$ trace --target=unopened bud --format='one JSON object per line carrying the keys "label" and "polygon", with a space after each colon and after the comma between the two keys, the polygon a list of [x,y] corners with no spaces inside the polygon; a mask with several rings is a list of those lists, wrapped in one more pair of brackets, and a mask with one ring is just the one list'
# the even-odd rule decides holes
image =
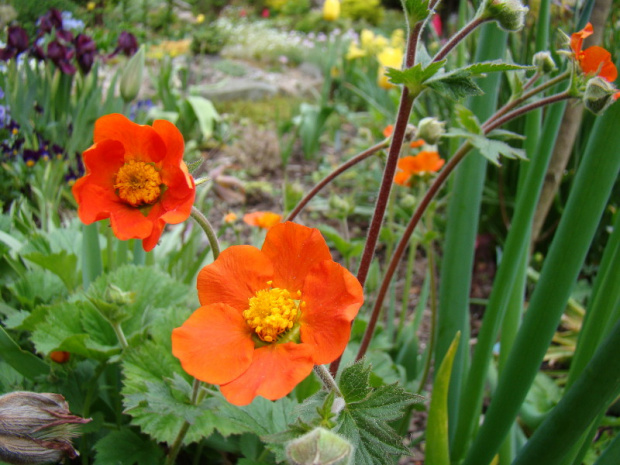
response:
{"label": "unopened bud", "polygon": [[307,465],[322,464],[345,465],[351,463],[353,447],[347,440],[335,433],[326,429],[319,427],[299,438],[290,442],[286,448],[287,457],[290,463],[296,465]]}
{"label": "unopened bud", "polygon": [[437,118],[433,117],[426,117],[419,121],[418,128],[417,137],[423,139],[427,143],[432,145],[436,144],[445,133],[445,122],[440,122]]}
{"label": "unopened bud", "polygon": [[525,16],[529,9],[523,5],[520,0],[485,0],[481,5],[479,11],[483,18],[492,19],[498,22],[499,26],[506,31],[517,31],[523,28],[525,21]]}
{"label": "unopened bud", "polygon": [[552,72],[557,69],[554,61],[551,55],[548,51],[542,51],[536,53],[533,57],[533,63],[537,68],[538,72],[541,74],[547,74]]}
{"label": "unopened bud", "polygon": [[615,88],[613,84],[602,78],[597,76],[588,80],[583,98],[584,106],[590,111],[596,115],[600,115],[616,100],[618,93],[618,89]]}
{"label": "unopened bud", "polygon": [[145,53],[144,46],[141,46],[137,53],[134,54],[129,60],[121,75],[120,86],[120,92],[123,99],[126,103],[130,102],[136,98],[139,92],[142,81],[143,71],[145,64]]}
{"label": "unopened bud", "polygon": [[0,460],[12,464],[29,464],[33,465],[61,461],[64,457],[75,458],[80,454],[73,448],[71,440],[79,435],[77,425],[92,421],[71,414],[67,403],[62,395],[50,393],[38,393],[22,391],[18,391],[0,396]]}

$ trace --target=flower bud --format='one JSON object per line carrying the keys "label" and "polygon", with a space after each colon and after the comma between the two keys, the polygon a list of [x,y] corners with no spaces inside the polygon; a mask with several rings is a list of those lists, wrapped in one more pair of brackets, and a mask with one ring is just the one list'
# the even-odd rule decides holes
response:
{"label": "flower bud", "polygon": [[325,0],[323,7],[323,16],[324,20],[329,21],[333,21],[337,20],[340,14],[340,4],[339,0]]}
{"label": "flower bud", "polygon": [[79,455],[71,443],[71,439],[79,435],[77,424],[87,423],[92,420],[72,415],[63,396],[58,394],[18,391],[0,396],[0,460],[13,464],[40,464],[52,462],[59,462],[63,457],[74,458]]}
{"label": "flower bud", "polygon": [[537,68],[538,72],[541,74],[547,74],[552,72],[556,70],[557,68],[553,59],[548,51],[542,51],[536,53],[533,57],[533,63]]}
{"label": "flower bud", "polygon": [[136,98],[140,89],[145,61],[145,53],[144,46],[142,46],[137,53],[130,58],[122,73],[120,83],[120,92],[123,99],[127,104]]}
{"label": "flower bud", "polygon": [[336,195],[330,196],[329,203],[330,209],[336,213],[338,217],[345,217],[352,213],[353,209],[352,205],[344,198]]}
{"label": "flower bud", "polygon": [[418,128],[417,137],[422,139],[428,144],[432,145],[436,144],[445,133],[445,122],[440,122],[437,118],[431,117],[426,117],[419,121]]}
{"label": "flower bud", "polygon": [[349,442],[340,436],[333,432],[319,427],[299,438],[290,442],[286,448],[287,457],[290,463],[296,465],[308,465],[329,463],[335,465],[343,465],[351,463],[353,447]]}
{"label": "flower bud", "polygon": [[618,89],[615,88],[613,84],[602,78],[597,76],[588,80],[583,98],[584,106],[590,111],[596,115],[602,114],[618,97]]}
{"label": "flower bud", "polygon": [[530,10],[522,4],[520,0],[486,0],[480,5],[479,13],[483,19],[492,19],[498,22],[499,26],[503,29],[510,32],[518,31],[523,28],[525,21],[525,14]]}

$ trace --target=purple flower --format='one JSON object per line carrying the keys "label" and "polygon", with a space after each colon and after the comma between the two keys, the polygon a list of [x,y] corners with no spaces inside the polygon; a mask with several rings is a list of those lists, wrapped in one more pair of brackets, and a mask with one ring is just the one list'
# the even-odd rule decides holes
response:
{"label": "purple flower", "polygon": [[61,12],[59,10],[52,8],[44,15],[40,17],[38,23],[39,27],[39,31],[38,35],[42,36],[47,33],[51,33],[54,29],[58,30],[62,30],[63,21]]}
{"label": "purple flower", "polygon": [[127,56],[131,56],[136,53],[138,49],[138,45],[136,37],[131,33],[126,31],[122,31],[118,39],[118,43],[116,49],[109,55],[112,57],[121,52]]}
{"label": "purple flower", "polygon": [[28,36],[25,30],[19,26],[10,26],[8,30],[7,47],[0,49],[0,60],[6,61],[20,54],[28,48]]}
{"label": "purple flower", "polygon": [[74,50],[69,50],[59,41],[55,39],[48,44],[47,51],[47,57],[65,74],[74,74],[77,70],[70,62],[74,54]]}
{"label": "purple flower", "polygon": [[86,74],[91,70],[97,50],[95,42],[90,36],[83,34],[79,34],[74,41],[76,52],[76,58],[79,66],[83,73]]}

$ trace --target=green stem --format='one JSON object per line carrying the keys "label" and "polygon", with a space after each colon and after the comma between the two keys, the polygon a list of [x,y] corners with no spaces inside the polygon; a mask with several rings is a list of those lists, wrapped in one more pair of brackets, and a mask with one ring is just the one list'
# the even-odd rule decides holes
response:
{"label": "green stem", "polygon": [[128,345],[128,343],[121,326],[120,323],[111,323],[111,325],[123,350],[127,349]]}
{"label": "green stem", "polygon": [[[184,421],[171,447],[170,448],[166,458],[165,465],[173,465],[180,450],[185,436],[191,425],[188,421]],[[194,379],[192,388],[191,401],[192,405],[198,405],[204,397],[204,394],[201,395],[201,381]]]}
{"label": "green stem", "polygon": [[491,18],[487,18],[475,17],[459,31],[450,38],[449,40],[435,56],[432,61],[436,62],[440,61],[445,58],[449,52],[457,46],[463,39],[477,28],[486,22],[491,20]]}
{"label": "green stem", "polygon": [[204,231],[207,237],[212,250],[214,261],[219,256],[220,252],[220,248],[218,240],[214,229],[208,220],[196,207],[192,207],[191,214],[192,217],[199,225]]}

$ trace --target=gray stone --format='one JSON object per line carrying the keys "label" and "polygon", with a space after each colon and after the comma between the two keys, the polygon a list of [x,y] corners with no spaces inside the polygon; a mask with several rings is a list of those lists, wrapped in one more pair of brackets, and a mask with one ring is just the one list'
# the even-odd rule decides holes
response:
{"label": "gray stone", "polygon": [[231,78],[212,85],[200,85],[192,87],[192,93],[200,95],[215,102],[219,101],[246,100],[254,101],[267,99],[275,96],[278,92],[277,86],[264,82],[248,79],[239,78],[235,79]]}

